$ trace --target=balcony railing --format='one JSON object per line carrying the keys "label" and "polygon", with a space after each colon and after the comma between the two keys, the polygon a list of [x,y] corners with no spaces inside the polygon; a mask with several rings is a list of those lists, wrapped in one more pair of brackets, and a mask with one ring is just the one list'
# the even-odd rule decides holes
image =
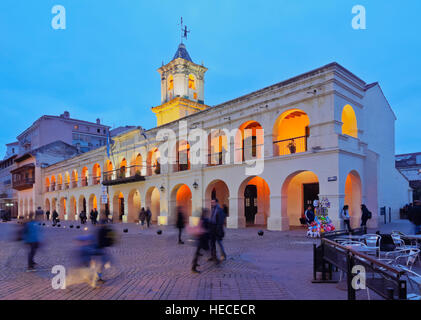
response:
{"label": "balcony railing", "polygon": [[[141,175],[141,171],[137,169],[139,169],[142,166],[132,166],[131,167],[123,167],[119,169],[114,170],[105,172],[103,174],[103,180],[102,184],[105,185],[112,185],[128,183],[139,181],[144,181],[145,177]],[[127,173],[131,173],[134,172],[134,174],[132,175],[127,175]],[[132,167],[133,167],[137,170],[133,170],[132,171]]]}
{"label": "balcony railing", "polygon": [[264,145],[262,144],[254,144],[254,145],[242,147],[243,148],[237,148],[236,151],[236,157],[235,157],[237,160],[238,154],[241,154],[241,160],[244,161],[250,160],[259,159],[263,158],[263,154],[262,149]]}
{"label": "balcony railing", "polygon": [[223,152],[216,152],[218,153],[214,153],[208,154],[208,166],[213,166],[222,165],[223,163]]}
{"label": "balcony railing", "polygon": [[97,185],[100,184],[100,176],[95,176],[93,177],[92,178],[92,183],[93,185]]}
{"label": "balcony railing", "polygon": [[176,163],[176,171],[178,172],[182,171],[186,171],[190,169],[190,163],[180,163],[178,160]]}
{"label": "balcony railing", "polygon": [[77,188],[78,186],[78,181],[77,180],[73,180],[71,181],[72,187],[73,188]]}
{"label": "balcony railing", "polygon": [[274,141],[275,149],[275,155],[281,156],[291,154],[306,152],[307,150],[307,136],[303,136],[299,137],[295,137],[288,139],[276,141]]}
{"label": "balcony railing", "polygon": [[64,183],[64,189],[66,190],[70,188],[70,183]]}
{"label": "balcony railing", "polygon": [[88,186],[88,177],[82,177],[81,182],[81,186],[84,187]]}
{"label": "balcony railing", "polygon": [[32,188],[34,183],[35,183],[35,178],[24,178],[22,179],[13,181],[13,189],[19,190],[19,191],[27,189]]}
{"label": "balcony railing", "polygon": [[50,189],[51,192],[56,190],[56,184],[54,183],[55,184],[51,184]]}

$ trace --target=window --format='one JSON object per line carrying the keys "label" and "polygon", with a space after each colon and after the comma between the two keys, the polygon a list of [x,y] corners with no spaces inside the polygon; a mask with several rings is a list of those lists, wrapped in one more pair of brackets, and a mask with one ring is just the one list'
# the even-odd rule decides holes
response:
{"label": "window", "polygon": [[79,128],[78,124],[77,126],[76,124],[74,127],[75,130],[78,130]]}
{"label": "window", "polygon": [[97,132],[98,133],[100,133],[100,129],[98,127]]}
{"label": "window", "polygon": [[191,89],[196,90],[195,82],[195,78],[194,75],[190,74],[189,76],[188,83],[188,87]]}
{"label": "window", "polygon": [[170,75],[168,79],[168,90],[173,90],[174,88],[174,80],[172,75]]}

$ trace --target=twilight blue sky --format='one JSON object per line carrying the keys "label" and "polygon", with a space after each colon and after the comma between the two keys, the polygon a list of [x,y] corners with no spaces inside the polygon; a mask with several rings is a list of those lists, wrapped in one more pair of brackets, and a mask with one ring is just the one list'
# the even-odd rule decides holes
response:
{"label": "twilight blue sky", "polygon": [[[334,61],[338,62],[367,82],[379,81],[398,118],[396,125],[396,153],[421,151],[421,78],[421,20],[421,0],[395,1],[373,0],[274,0],[256,1],[242,0],[184,1],[162,0],[150,1],[128,0],[0,0],[0,159],[5,152],[4,144],[14,141],[15,137],[43,114],[59,115],[65,110],[70,111],[72,117],[93,121],[98,117],[106,124],[113,126],[127,125],[141,125],[146,128],[154,127],[157,120],[149,108],[160,104],[160,79],[156,69],[172,59],[180,39],[178,23],[181,15],[192,32],[186,44],[193,61],[210,68],[206,75],[205,102],[210,105],[218,104]],[[367,10],[367,30],[356,31],[351,28],[352,6],[363,4]],[[56,3],[66,7],[67,30],[55,30],[51,28],[52,8]]]}

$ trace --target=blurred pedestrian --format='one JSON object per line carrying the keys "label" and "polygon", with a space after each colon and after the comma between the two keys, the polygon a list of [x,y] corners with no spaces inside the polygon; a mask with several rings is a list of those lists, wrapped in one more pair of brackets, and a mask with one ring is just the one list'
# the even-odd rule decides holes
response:
{"label": "blurred pedestrian", "polygon": [[23,230],[23,242],[27,245],[29,249],[28,254],[28,271],[34,270],[36,264],[34,260],[37,250],[40,246],[42,241],[42,236],[41,231],[39,227],[39,222],[41,215],[37,215],[34,220],[34,214],[31,212],[29,215],[29,220],[25,224]]}
{"label": "blurred pedestrian", "polygon": [[141,224],[141,228],[143,229],[146,217],[146,212],[144,208],[145,207],[142,207],[139,214],[139,223]]}
{"label": "blurred pedestrian", "polygon": [[227,257],[225,252],[224,247],[222,242],[224,237],[224,229],[225,215],[219,204],[218,198],[217,200],[216,198],[211,200],[211,207],[210,228],[210,239],[211,257],[208,261],[215,261],[216,265],[217,264],[221,263],[217,256],[216,248],[216,244],[218,244],[220,248],[221,254],[221,260],[226,260]]}
{"label": "blurred pedestrian", "polygon": [[195,236],[197,240],[197,245],[196,249],[192,263],[192,273],[201,273],[197,268],[199,266],[198,261],[201,254],[200,252],[202,249],[206,251],[209,250],[209,210],[206,208],[202,209],[202,214],[200,219],[199,224],[196,229]]}
{"label": "blurred pedestrian", "polygon": [[59,222],[58,218],[59,216],[56,210],[53,210],[52,218],[53,224],[55,224]]}
{"label": "blurred pedestrian", "polygon": [[95,209],[94,207],[94,224],[96,225],[98,221],[98,218],[99,214],[96,207]]}
{"label": "blurred pedestrian", "polygon": [[305,216],[307,225],[309,226],[314,222],[315,218],[315,214],[312,206],[310,204],[307,208],[307,210],[305,212]]}
{"label": "blurred pedestrian", "polygon": [[147,207],[146,212],[146,220],[147,226],[149,229],[151,222],[152,214],[150,209],[151,208]]}
{"label": "blurred pedestrian", "polygon": [[35,212],[35,216],[37,219],[38,220],[42,220],[44,217],[44,212],[40,206],[39,206]]}
{"label": "blurred pedestrian", "polygon": [[94,215],[94,211],[93,208],[90,212],[90,216],[91,224],[94,225],[95,224],[94,217],[95,213]]}
{"label": "blurred pedestrian", "polygon": [[50,212],[48,209],[45,214],[46,214],[47,221],[49,221],[50,216]]}
{"label": "blurred pedestrian", "polygon": [[178,229],[178,244],[184,244],[184,243],[181,238],[182,232],[185,227],[185,219],[184,208],[180,206],[179,206],[176,208],[177,212],[177,217],[176,226]]}

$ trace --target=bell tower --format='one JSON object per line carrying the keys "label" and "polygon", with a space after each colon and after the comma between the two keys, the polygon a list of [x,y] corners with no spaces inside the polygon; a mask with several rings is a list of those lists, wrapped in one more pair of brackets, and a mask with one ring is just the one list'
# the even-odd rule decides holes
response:
{"label": "bell tower", "polygon": [[[181,41],[173,58],[168,64],[164,65],[157,70],[160,74],[161,78],[161,105],[151,108],[157,117],[157,125],[159,126],[179,119],[205,109],[209,107],[204,104],[204,77],[205,73],[208,69],[201,65],[195,64],[187,51],[185,44]],[[183,31],[187,38],[187,26]]]}

